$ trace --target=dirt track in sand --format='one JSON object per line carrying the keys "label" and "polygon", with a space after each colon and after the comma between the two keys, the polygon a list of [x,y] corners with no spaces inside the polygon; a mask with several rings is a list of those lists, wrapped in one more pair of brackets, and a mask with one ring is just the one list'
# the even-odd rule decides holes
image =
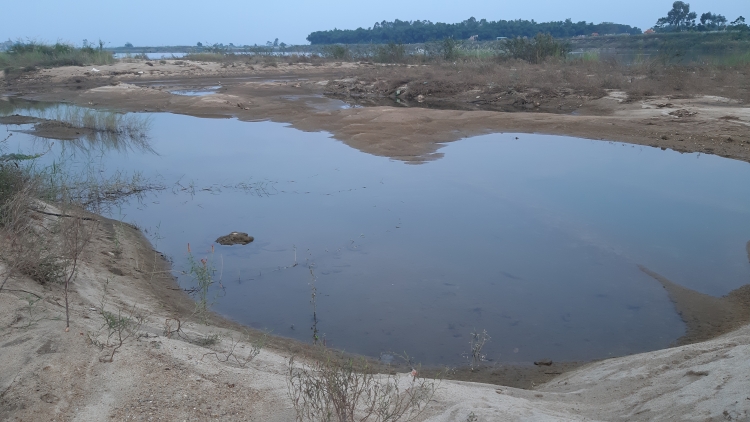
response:
{"label": "dirt track in sand", "polygon": [[[546,113],[544,104],[530,110],[512,113],[482,110],[481,106],[469,104],[477,110],[434,109],[401,105],[353,108],[346,105],[361,102],[361,98],[348,98],[339,87],[359,84],[350,74],[372,65],[347,63],[321,66],[291,65],[254,69],[247,67],[223,67],[219,64],[178,62],[182,65],[168,64],[148,66],[143,63],[124,63],[98,68],[99,72],[79,67],[51,69],[28,74],[18,79],[5,79],[4,91],[39,100],[64,101],[84,105],[128,111],[163,111],[207,117],[235,117],[241,120],[268,120],[287,123],[304,131],[326,131],[349,146],[367,153],[410,162],[419,162],[439,158],[441,144],[474,135],[496,132],[542,133],[623,142],[679,151],[714,154],[750,162],[750,108],[740,101],[720,97],[706,96],[678,99],[658,97],[629,102],[623,92],[611,91],[603,98],[575,97],[578,107],[570,114]],[[213,95],[194,97],[175,95],[168,91],[220,86]],[[329,99],[322,94],[334,91],[337,99]],[[379,104],[390,102],[389,98],[380,98]]]}

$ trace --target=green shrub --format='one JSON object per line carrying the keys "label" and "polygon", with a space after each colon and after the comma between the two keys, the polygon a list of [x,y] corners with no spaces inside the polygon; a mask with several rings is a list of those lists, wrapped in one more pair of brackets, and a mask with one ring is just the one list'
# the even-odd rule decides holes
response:
{"label": "green shrub", "polygon": [[346,60],[351,58],[351,53],[348,48],[342,45],[327,45],[322,48],[322,55],[327,58],[330,58],[338,60]]}
{"label": "green shrub", "polygon": [[459,44],[452,38],[446,38],[441,42],[442,51],[442,55],[445,60],[454,60],[458,55],[458,50]]}
{"label": "green shrub", "polygon": [[549,58],[565,58],[571,50],[570,44],[566,42],[557,40],[549,34],[538,33],[533,39],[521,38],[520,37],[506,40],[502,45],[501,48],[507,57],[524,60],[530,63],[540,63]]}
{"label": "green shrub", "polygon": [[7,75],[34,70],[38,67],[76,66],[110,64],[114,62],[113,53],[102,50],[103,42],[98,49],[90,47],[77,48],[69,44],[57,43],[52,46],[31,41],[29,42],[15,42],[8,51],[0,54],[0,68],[4,69]]}
{"label": "green shrub", "polygon": [[406,56],[406,50],[404,45],[400,43],[398,44],[391,42],[390,44],[377,46],[374,59],[378,62],[383,63],[401,63],[405,60]]}

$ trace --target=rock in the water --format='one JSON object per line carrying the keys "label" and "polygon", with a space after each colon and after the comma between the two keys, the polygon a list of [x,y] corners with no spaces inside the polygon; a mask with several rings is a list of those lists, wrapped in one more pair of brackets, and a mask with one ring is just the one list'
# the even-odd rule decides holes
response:
{"label": "rock in the water", "polygon": [[233,245],[238,244],[245,245],[253,242],[254,238],[246,233],[237,232],[233,232],[227,235],[219,237],[215,242],[221,245]]}

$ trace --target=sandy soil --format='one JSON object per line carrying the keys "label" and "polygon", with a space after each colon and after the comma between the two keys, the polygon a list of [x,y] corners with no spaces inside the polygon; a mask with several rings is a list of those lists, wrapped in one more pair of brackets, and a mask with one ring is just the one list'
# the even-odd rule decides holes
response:
{"label": "sandy soil", "polygon": [[[226,350],[234,339],[242,338],[242,327],[214,316],[207,327],[191,321],[194,303],[175,287],[165,262],[136,229],[102,218],[73,287],[71,330],[65,333],[60,286],[43,286],[24,278],[12,278],[0,293],[0,420],[294,420],[294,415],[285,390],[286,359],[292,354],[308,354],[309,347],[276,337],[247,367],[220,362],[209,352]],[[713,153],[750,162],[750,109],[735,100],[705,96],[686,99],[651,98],[628,104],[619,92],[610,92],[607,97],[584,101],[574,115],[530,111],[518,113],[393,107],[342,108],[346,103],[322,96],[330,86],[356,83],[346,72],[359,64],[312,66],[283,64],[270,68],[224,67],[220,65],[170,61],[166,64],[124,63],[98,68],[65,68],[46,70],[3,82],[5,94],[131,111],[165,111],[211,117],[236,117],[243,120],[269,119],[310,131],[327,130],[343,142],[362,151],[414,163],[439,158],[441,144],[476,134],[505,131],[549,133],[628,142],[687,152]],[[594,363],[564,373],[541,385],[525,375],[520,376],[528,390],[445,380],[423,420],[439,421],[492,420],[750,420],[750,326],[740,324],[747,315],[748,291],[739,289],[723,299],[698,296],[645,269],[667,289],[683,319],[701,328],[683,342],[704,340],[724,331],[723,336],[695,344]],[[90,339],[102,339],[101,303],[111,311],[133,312],[145,318],[137,336],[127,340],[115,354],[113,362],[106,362],[109,349],[100,350]],[[199,97],[177,96],[168,91],[221,85],[215,94]],[[165,335],[166,320],[182,319],[184,336]],[[194,340],[221,332],[222,341],[208,349]],[[557,375],[558,367],[540,369],[549,378]]]}
{"label": "sandy soil", "polygon": [[[495,132],[545,133],[624,142],[680,151],[714,154],[750,162],[750,107],[738,100],[712,96],[696,96],[682,99],[658,97],[629,102],[624,92],[609,91],[604,98],[573,96],[569,99],[547,98],[552,106],[560,101],[577,103],[569,115],[552,112],[556,107],[545,108],[546,103],[523,112],[503,112],[482,110],[481,104],[470,104],[475,110],[436,109],[400,106],[386,97],[379,100],[388,101],[394,106],[346,108],[347,102],[328,99],[322,94],[329,92],[353,105],[363,101],[350,87],[365,83],[349,74],[374,65],[353,63],[330,63],[320,66],[301,64],[279,64],[275,67],[255,68],[248,66],[227,67],[214,63],[197,63],[170,60],[165,64],[123,63],[95,68],[72,67],[42,70],[14,79],[4,78],[4,92],[41,100],[64,101],[97,107],[134,111],[163,111],[209,117],[235,117],[242,120],[269,120],[288,123],[304,131],[327,131],[343,142],[366,153],[412,162],[440,158],[439,148],[444,143],[474,135]],[[173,95],[169,91],[221,86],[214,95],[195,97]],[[466,93],[454,94],[454,104],[459,104]]]}

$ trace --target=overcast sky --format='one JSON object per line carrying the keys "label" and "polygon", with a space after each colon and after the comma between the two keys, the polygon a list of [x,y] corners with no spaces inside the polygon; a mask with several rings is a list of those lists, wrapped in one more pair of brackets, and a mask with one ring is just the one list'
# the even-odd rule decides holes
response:
{"label": "overcast sky", "polygon": [[[333,0],[308,1],[298,0],[178,0],[3,0],[1,6],[0,40],[32,39],[49,42],[60,40],[80,44],[83,39],[106,41],[108,46],[122,46],[126,41],[138,46],[151,45],[193,45],[197,42],[247,44],[262,44],[276,38],[288,44],[306,44],[306,36],[312,31],[336,28],[345,29],[367,28],[382,20],[425,20],[453,23],[472,17],[490,20],[531,19],[543,21],[571,19],[598,22],[608,21],[633,25],[645,30],[650,27],[671,8],[672,0],[573,0],[567,1],[535,0],[390,0],[353,1]],[[700,14],[708,11],[723,14],[731,21],[742,15],[750,20],[750,0],[694,0],[689,2],[692,10]]]}

